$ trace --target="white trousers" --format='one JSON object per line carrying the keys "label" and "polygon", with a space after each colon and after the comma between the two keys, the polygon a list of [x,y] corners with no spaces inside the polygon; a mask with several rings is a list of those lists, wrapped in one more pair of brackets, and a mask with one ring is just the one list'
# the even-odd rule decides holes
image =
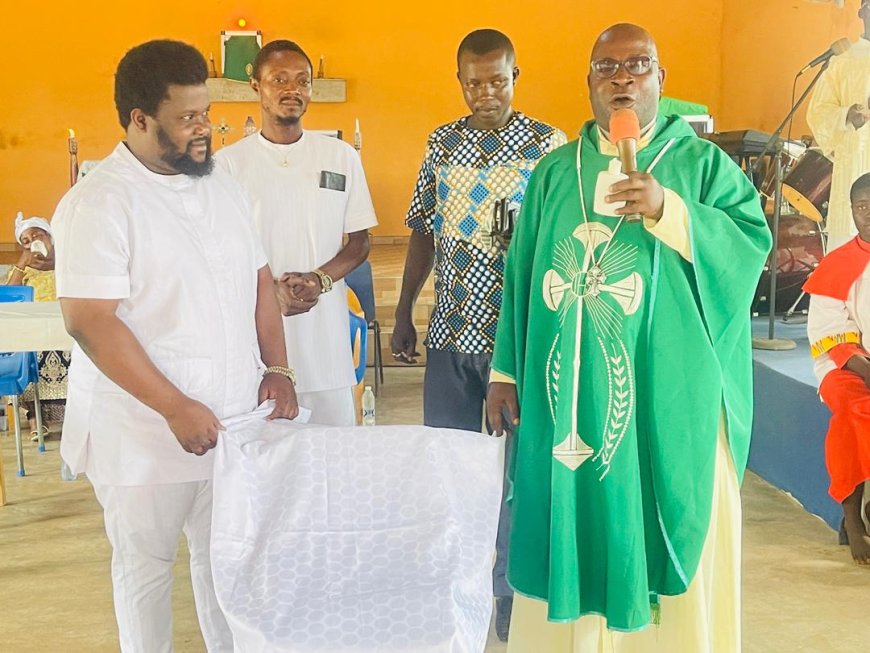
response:
{"label": "white trousers", "polygon": [[180,533],[185,534],[190,552],[190,569],[197,615],[208,652],[232,652],[233,646],[232,635],[215,597],[210,560],[210,541],[212,498],[212,481],[124,487],[93,484],[96,496],[103,508],[106,531],[113,551],[111,564],[116,618],[118,625],[122,653],[171,653],[173,649],[171,594],[173,581],[173,567],[176,560]]}
{"label": "white trousers", "polygon": [[332,426],[356,426],[356,412],[352,388],[349,387],[323,391],[298,393],[297,397],[299,405],[311,410],[312,414],[309,423],[314,424]]}

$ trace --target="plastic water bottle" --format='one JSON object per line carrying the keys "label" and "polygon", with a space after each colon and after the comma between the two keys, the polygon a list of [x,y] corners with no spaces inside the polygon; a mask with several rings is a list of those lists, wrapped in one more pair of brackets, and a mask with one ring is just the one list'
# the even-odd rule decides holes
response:
{"label": "plastic water bottle", "polygon": [[73,481],[76,479],[77,475],[73,473],[70,467],[62,459],[61,464],[61,469],[60,471],[61,479],[65,481]]}
{"label": "plastic water bottle", "polygon": [[375,397],[371,386],[366,386],[362,398],[363,417],[362,422],[364,426],[373,426],[376,422],[376,416]]}

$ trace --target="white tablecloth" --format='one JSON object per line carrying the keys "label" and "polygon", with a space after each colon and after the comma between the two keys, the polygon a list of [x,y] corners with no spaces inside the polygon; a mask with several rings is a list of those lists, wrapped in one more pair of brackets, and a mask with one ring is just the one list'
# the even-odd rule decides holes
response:
{"label": "white tablecloth", "polygon": [[212,565],[218,599],[232,629],[237,649],[245,653],[275,651],[349,653],[478,653],[484,650],[492,608],[492,565],[502,488],[503,440],[463,431],[412,426],[346,428],[296,425],[281,419],[267,424],[262,418],[233,425],[219,438],[215,462],[212,543]]}
{"label": "white tablecloth", "polygon": [[64,324],[59,302],[46,302],[28,303],[0,303],[0,352],[59,350],[72,350],[73,340],[66,331]]}

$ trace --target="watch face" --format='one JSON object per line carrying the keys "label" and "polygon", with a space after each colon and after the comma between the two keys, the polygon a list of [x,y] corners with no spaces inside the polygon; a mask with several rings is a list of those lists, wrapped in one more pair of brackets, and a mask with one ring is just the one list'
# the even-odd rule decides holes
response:
{"label": "watch face", "polygon": [[315,272],[319,278],[321,283],[322,291],[322,294],[331,290],[333,286],[333,281],[331,277],[326,273],[319,270]]}

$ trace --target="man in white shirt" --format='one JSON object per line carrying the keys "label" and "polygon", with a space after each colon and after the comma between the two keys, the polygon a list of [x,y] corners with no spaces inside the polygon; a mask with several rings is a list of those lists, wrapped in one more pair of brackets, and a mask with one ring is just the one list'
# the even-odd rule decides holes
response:
{"label": "man in white shirt", "polygon": [[232,651],[232,638],[214,593],[209,554],[212,496],[213,449],[226,417],[251,411],[261,400],[276,400],[270,418],[295,416],[298,410],[269,268],[250,221],[250,208],[241,188],[224,173],[213,169],[206,62],[193,47],[173,41],[152,41],[131,49],[119,63],[115,79],[115,102],[126,138],[99,166],[61,200],[53,220],[57,246],[57,288],[67,328],[76,340],[70,372],[68,407],[61,453],[74,472],[86,472],[103,507],[107,534],[113,550],[112,567],[115,607],[122,651],[172,651],[172,569],[181,532],[187,537],[194,594],[204,640],[209,651]]}
{"label": "man in white shirt", "polygon": [[246,188],[253,205],[255,222],[273,272],[284,321],[288,358],[298,374],[298,403],[312,410],[311,422],[330,425],[354,425],[356,420],[352,391],[355,381],[351,348],[346,285],[340,280],[366,259],[369,251],[368,229],[378,224],[359,157],[353,148],[339,139],[303,131],[302,119],[311,98],[312,68],[310,59],[297,44],[282,39],[265,44],[254,61],[251,85],[260,98],[263,130],[220,151],[215,158]]}

